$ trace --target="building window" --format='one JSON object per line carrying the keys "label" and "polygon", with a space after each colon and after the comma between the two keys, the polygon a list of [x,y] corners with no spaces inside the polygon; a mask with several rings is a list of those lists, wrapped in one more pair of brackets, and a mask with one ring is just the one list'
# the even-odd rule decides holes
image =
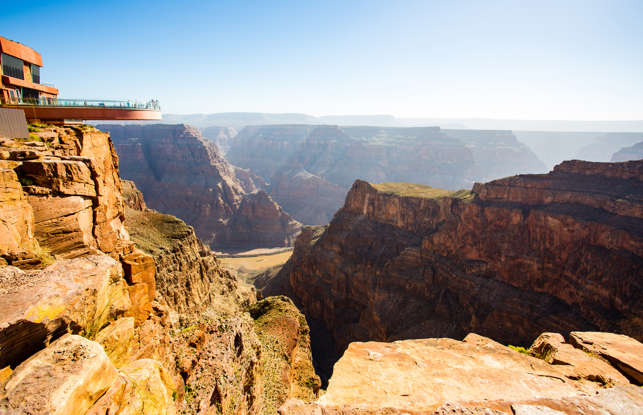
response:
{"label": "building window", "polygon": [[40,83],[40,67],[34,64],[31,65],[32,81],[34,83]]}
{"label": "building window", "polygon": [[2,66],[3,74],[12,77],[24,80],[23,61],[10,55],[2,53],[1,57],[2,61]]}

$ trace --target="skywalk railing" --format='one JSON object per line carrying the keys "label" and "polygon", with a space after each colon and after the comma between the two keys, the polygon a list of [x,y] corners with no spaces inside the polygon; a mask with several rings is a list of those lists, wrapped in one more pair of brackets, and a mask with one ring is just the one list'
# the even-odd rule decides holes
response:
{"label": "skywalk railing", "polygon": [[153,110],[160,111],[159,100],[150,100],[144,103],[138,101],[122,100],[103,100],[81,99],[43,98],[35,99],[23,98],[17,101],[16,104],[21,105],[50,106],[48,107],[97,107],[127,109],[134,109]]}

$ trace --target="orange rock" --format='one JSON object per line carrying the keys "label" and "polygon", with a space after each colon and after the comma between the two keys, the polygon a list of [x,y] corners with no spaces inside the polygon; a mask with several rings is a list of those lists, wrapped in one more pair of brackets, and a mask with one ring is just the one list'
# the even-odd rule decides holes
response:
{"label": "orange rock", "polygon": [[595,354],[605,359],[633,382],[638,385],[643,385],[643,344],[631,337],[620,334],[597,332],[572,332],[570,335],[570,341],[574,346],[593,354]]}
{"label": "orange rock", "polygon": [[124,277],[130,286],[128,286],[132,307],[128,314],[134,317],[138,325],[147,318],[152,309],[152,302],[154,299],[156,286],[155,277],[155,263],[153,257],[139,250],[135,250],[134,252],[125,256],[121,260],[124,271]]}
{"label": "orange rock", "polygon": [[534,342],[529,350],[533,355],[546,361],[551,364],[559,365],[569,378],[576,379],[585,379],[599,382],[605,385],[612,386],[618,384],[629,384],[629,381],[617,370],[605,361],[599,358],[591,356],[585,352],[576,348],[570,344],[565,342],[563,336],[557,333],[542,333]]}

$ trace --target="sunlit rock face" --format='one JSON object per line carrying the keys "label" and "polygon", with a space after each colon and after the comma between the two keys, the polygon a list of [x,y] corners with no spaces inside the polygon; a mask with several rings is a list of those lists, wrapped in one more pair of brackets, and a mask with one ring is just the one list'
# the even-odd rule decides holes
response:
{"label": "sunlit rock face", "polygon": [[[461,341],[445,338],[402,340],[389,343],[377,342],[352,342],[336,365],[326,393],[311,405],[292,399],[280,408],[281,415],[308,414],[402,414],[406,413],[438,415],[455,414],[465,415],[604,414],[638,414],[643,407],[643,392],[640,387],[630,383],[612,366],[596,354],[589,354],[565,342],[559,333],[543,333],[529,350],[518,351],[472,332]],[[643,352],[643,344],[625,336],[609,333],[589,333],[577,332],[578,337],[604,339],[597,344],[607,355],[615,355],[627,342],[631,351]],[[549,360],[547,354],[533,353],[536,349],[541,351],[546,342],[562,360]]]}
{"label": "sunlit rock face", "polygon": [[637,339],[643,338],[642,311],[640,305],[643,258],[643,161],[620,163],[597,163],[573,161],[562,163],[549,174],[516,176],[473,186],[472,192],[443,193],[427,190],[425,196],[411,192],[412,186],[402,183],[385,191],[364,181],[355,182],[343,206],[326,229],[305,229],[297,242],[293,256],[271,284],[270,293],[289,292],[311,321],[321,322],[329,332],[339,353],[352,341],[437,337],[463,338],[468,332],[476,332],[504,343],[527,345],[543,331],[601,330],[627,334]]}

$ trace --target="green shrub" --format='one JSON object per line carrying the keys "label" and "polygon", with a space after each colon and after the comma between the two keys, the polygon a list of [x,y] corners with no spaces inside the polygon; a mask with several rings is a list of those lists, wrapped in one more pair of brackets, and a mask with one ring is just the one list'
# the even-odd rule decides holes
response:
{"label": "green shrub", "polygon": [[508,345],[508,347],[512,349],[517,352],[525,354],[530,355],[530,354],[529,350],[521,346]]}

